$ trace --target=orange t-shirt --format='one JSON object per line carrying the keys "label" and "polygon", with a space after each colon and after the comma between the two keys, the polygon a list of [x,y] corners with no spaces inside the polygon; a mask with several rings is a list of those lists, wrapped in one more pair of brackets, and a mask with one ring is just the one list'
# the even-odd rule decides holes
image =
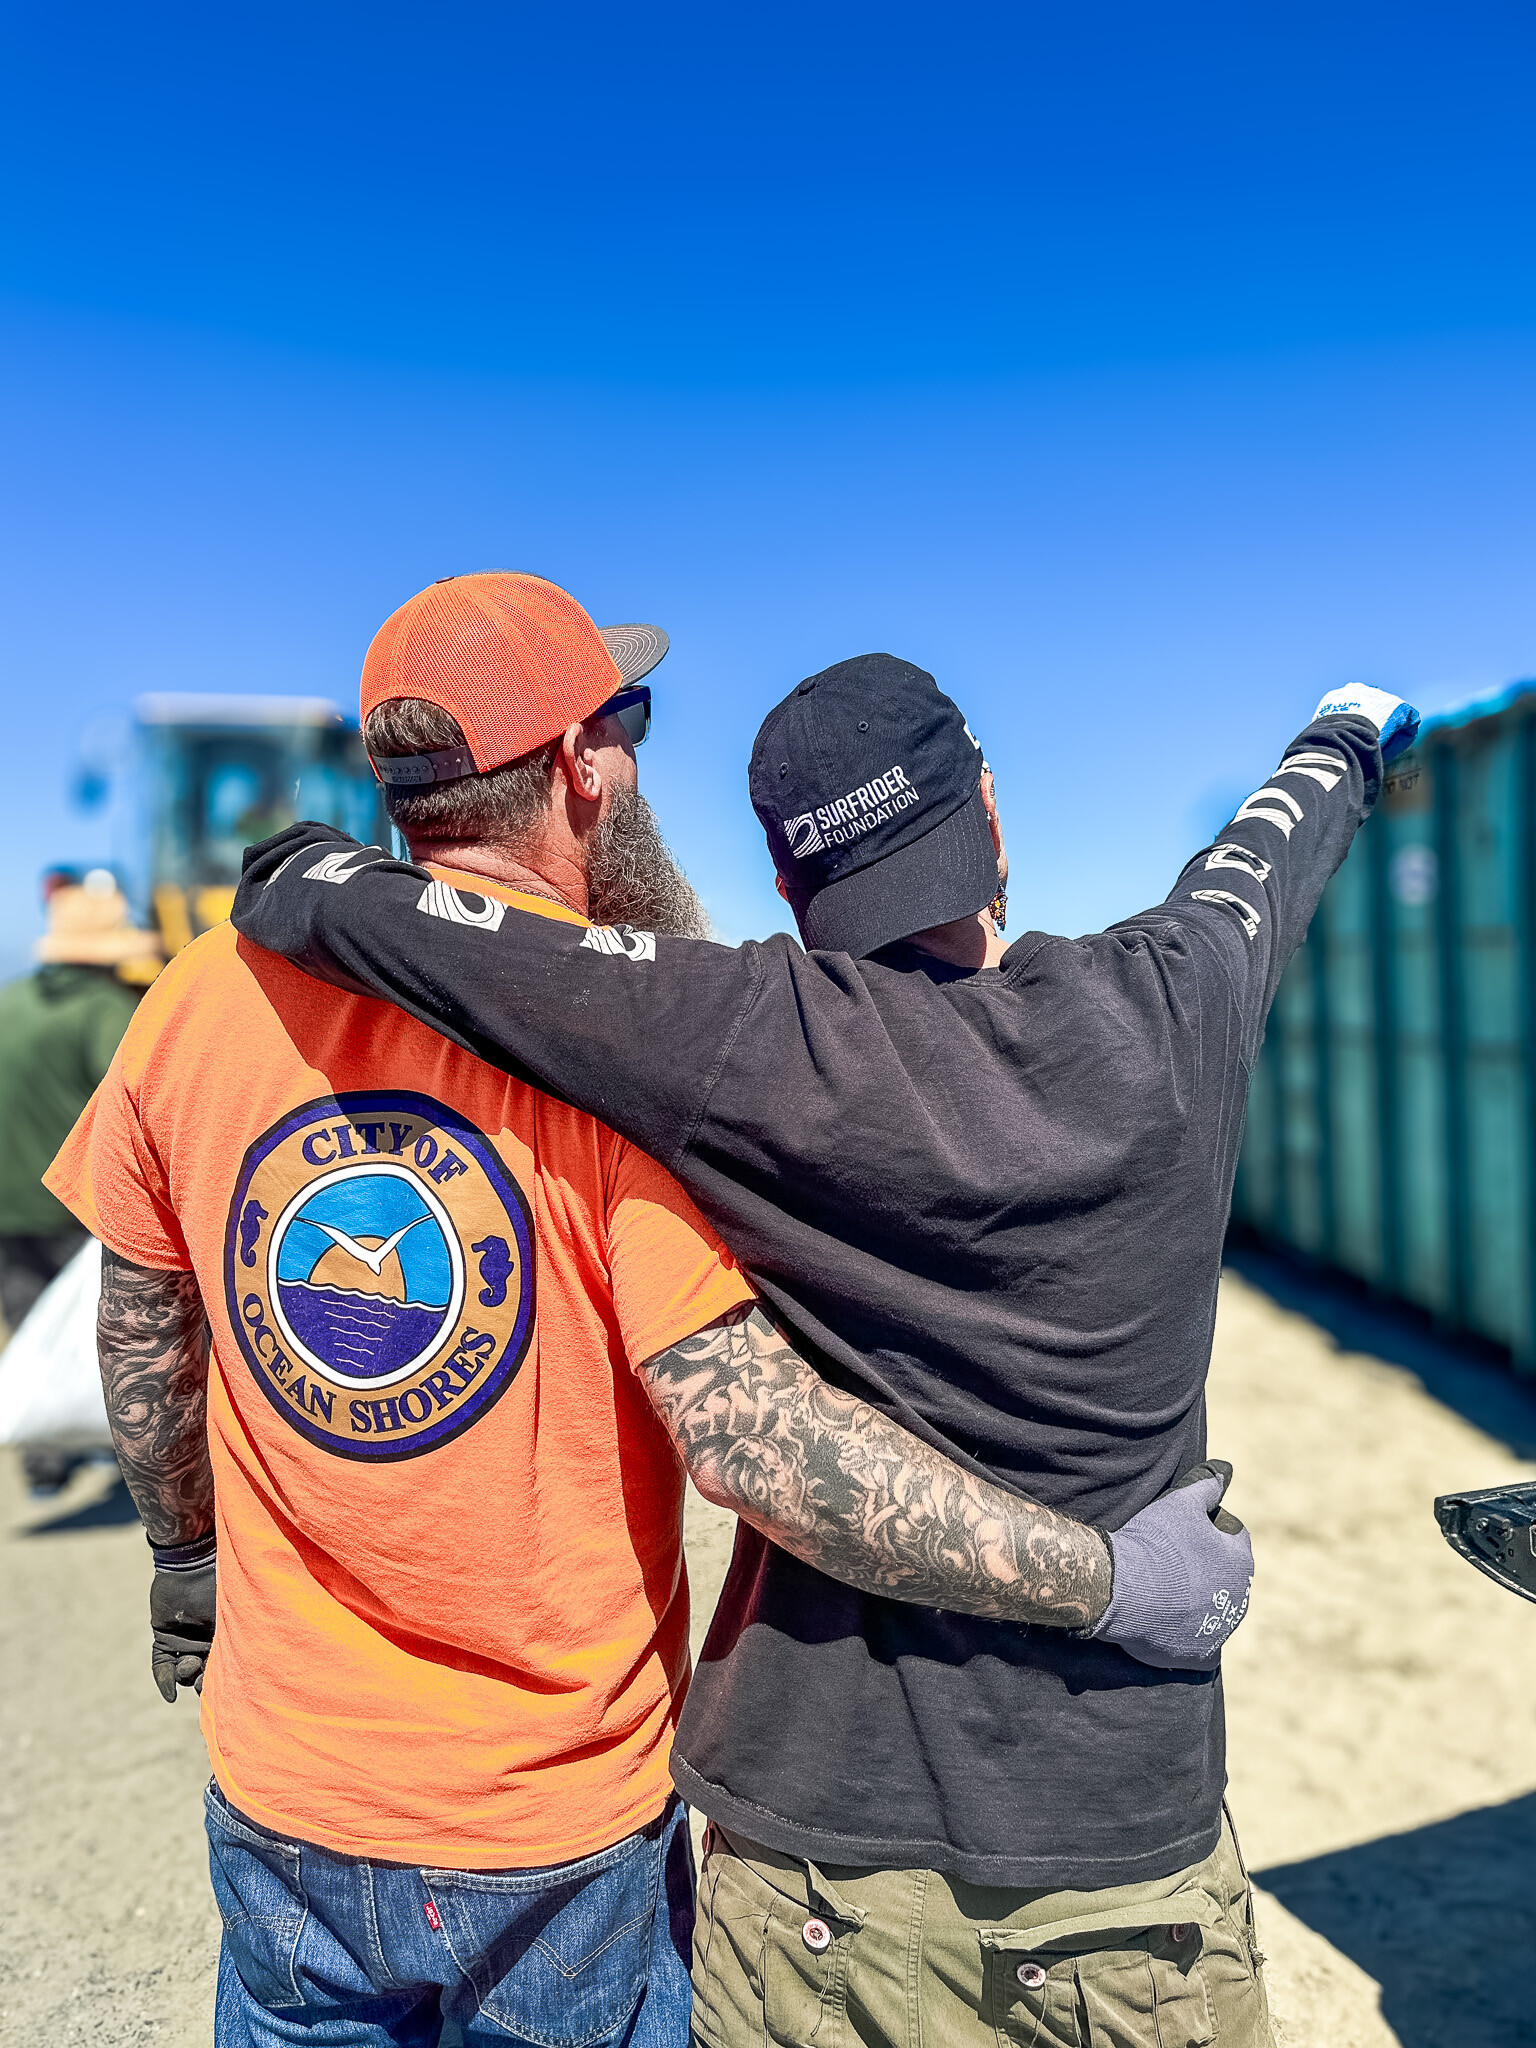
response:
{"label": "orange t-shirt", "polygon": [[[108,1074],[47,1176],[51,1188],[111,1249],[143,1266],[195,1272],[213,1331],[208,1413],[219,1541],[219,1623],[201,1706],[215,1776],[233,1804],[268,1826],[345,1853],[443,1867],[528,1867],[579,1859],[649,1822],[666,1803],[671,1735],[688,1677],[688,1593],[681,1541],[683,1469],[632,1368],[753,1297],[748,1282],[671,1175],[599,1123],[494,1070],[385,1004],[323,987],[221,926],[178,955],[145,995]],[[470,899],[436,897],[436,914],[489,913],[496,901],[586,922],[543,901],[458,876]]]}

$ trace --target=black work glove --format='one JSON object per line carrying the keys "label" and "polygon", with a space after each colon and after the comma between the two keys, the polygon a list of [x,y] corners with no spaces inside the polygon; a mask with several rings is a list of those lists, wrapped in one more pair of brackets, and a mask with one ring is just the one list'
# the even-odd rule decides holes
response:
{"label": "black work glove", "polygon": [[151,1546],[156,1568],[150,1594],[150,1616],[153,1634],[151,1660],[154,1680],[167,1703],[175,1701],[178,1686],[189,1686],[201,1694],[205,1669],[216,1626],[216,1543],[213,1529],[203,1536],[183,1545],[164,1547]]}

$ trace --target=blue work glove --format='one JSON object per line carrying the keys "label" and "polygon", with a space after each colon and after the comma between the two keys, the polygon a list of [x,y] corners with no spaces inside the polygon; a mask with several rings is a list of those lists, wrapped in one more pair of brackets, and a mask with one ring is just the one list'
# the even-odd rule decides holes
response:
{"label": "blue work glove", "polygon": [[1096,1625],[1083,1633],[1091,1639],[1115,1643],[1141,1662],[1161,1669],[1206,1670],[1216,1667],[1222,1647],[1246,1614],[1253,1569],[1252,1545],[1244,1526],[1218,1506],[1232,1478],[1231,1465],[1214,1459],[1187,1472],[1165,1493],[1108,1537],[1114,1566],[1110,1604]]}
{"label": "blue work glove", "polygon": [[1421,720],[1417,709],[1387,692],[1364,685],[1351,685],[1324,696],[1313,717],[1353,714],[1364,717],[1376,726],[1384,763],[1389,762],[1408,750],[1417,738]]}

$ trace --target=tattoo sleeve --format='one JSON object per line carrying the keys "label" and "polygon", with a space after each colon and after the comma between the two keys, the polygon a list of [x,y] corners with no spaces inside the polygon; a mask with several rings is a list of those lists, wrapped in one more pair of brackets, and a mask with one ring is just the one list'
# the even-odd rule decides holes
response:
{"label": "tattoo sleeve", "polygon": [[973,1476],[867,1404],[826,1384],[755,1306],[739,1310],[649,1361],[641,1376],[699,1490],[808,1564],[863,1591],[958,1612],[1070,1629],[1092,1625],[1109,1604],[1112,1573],[1107,1543],[1090,1527]]}
{"label": "tattoo sleeve", "polygon": [[190,1541],[208,1530],[213,1520],[214,1486],[206,1435],[209,1330],[194,1274],[142,1268],[103,1246],[101,1295],[97,1328],[98,1357],[111,1432],[123,1474],[152,1545],[170,1545]]}

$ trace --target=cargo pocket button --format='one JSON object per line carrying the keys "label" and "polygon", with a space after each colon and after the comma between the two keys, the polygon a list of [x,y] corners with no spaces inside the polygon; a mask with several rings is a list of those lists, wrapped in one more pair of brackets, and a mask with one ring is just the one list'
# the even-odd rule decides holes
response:
{"label": "cargo pocket button", "polygon": [[832,1939],[831,1930],[823,1920],[816,1918],[809,1918],[804,1924],[802,1931],[802,1938],[807,1949],[814,1953],[822,1953],[830,1946]]}
{"label": "cargo pocket button", "polygon": [[1017,1966],[1015,1974],[1018,1982],[1027,1989],[1038,1989],[1046,1983],[1046,1971],[1039,1963],[1025,1961]]}

